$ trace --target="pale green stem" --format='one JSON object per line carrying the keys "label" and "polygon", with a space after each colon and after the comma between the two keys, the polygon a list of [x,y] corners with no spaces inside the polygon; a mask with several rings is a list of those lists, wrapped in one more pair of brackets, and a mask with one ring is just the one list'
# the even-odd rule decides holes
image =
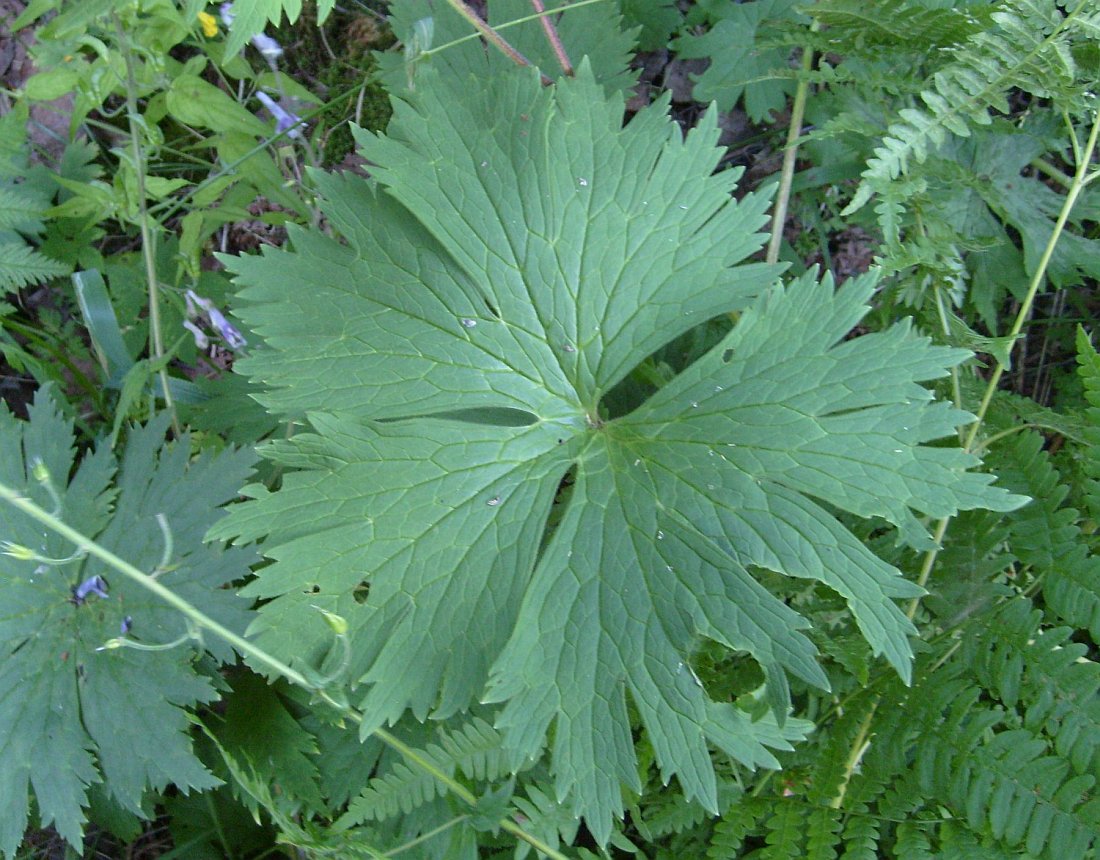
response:
{"label": "pale green stem", "polygon": [[876,699],[863,720],[845,763],[845,771],[840,785],[837,792],[831,800],[829,806],[834,809],[840,809],[852,776],[866,748],[868,734],[870,730],[873,718],[878,706],[880,699]]}
{"label": "pale green stem", "polygon": [[[1073,147],[1078,159],[1075,172],[1050,237],[1029,284],[1028,290],[1007,336],[1012,342],[1011,349],[1015,349],[1018,337],[1030,316],[1034,301],[1045,280],[1046,272],[1055,249],[1073,208],[1081,192],[1090,181],[1089,170],[1100,130],[1100,112],[1095,118],[1083,152],[1077,141],[1076,133],[1071,129]],[[977,418],[970,426],[963,443],[963,449],[969,453],[974,451],[979,430],[1007,366],[998,359],[976,414]],[[917,583],[922,586],[926,584],[938,555],[940,543],[950,522],[950,516],[939,520],[934,536],[935,546],[926,553]],[[920,598],[912,598],[907,614],[910,618],[914,617]]]}
{"label": "pale green stem", "polygon": [[[950,336],[950,328],[943,302],[942,292],[937,284],[933,291],[937,311],[945,337]],[[957,364],[950,369],[953,401],[957,408],[962,409],[962,398]],[[960,442],[962,439],[962,432],[960,428],[959,434]]]}
{"label": "pale green stem", "polygon": [[[774,264],[778,261],[786,219],[794,172],[797,160],[798,142],[802,132],[802,125],[809,87],[808,74],[811,69],[813,60],[813,50],[808,46],[803,49],[801,61],[801,74],[794,97],[780,177],[780,183],[773,211],[771,233],[766,255],[766,262]],[[816,19],[811,26],[811,32],[816,32],[820,27]]]}
{"label": "pale green stem", "polygon": [[[296,685],[317,695],[336,707],[347,717],[359,725],[363,716],[351,706],[338,704],[318,685],[296,670],[207,616],[187,601],[178,596],[155,579],[71,527],[7,485],[0,483],[0,498],[68,540],[81,550],[99,559],[109,566],[160,598],[183,615],[195,627],[208,630],[232,645],[237,651]],[[386,730],[379,728],[373,732],[374,736],[438,780],[460,799],[473,807],[477,802],[477,797],[458,781],[438,768],[430,761]],[[569,860],[565,856],[506,817],[500,821],[500,827],[554,860]]]}
{"label": "pale green stem", "polygon": [[173,399],[170,390],[167,370],[162,361],[164,350],[160,309],[160,290],[156,267],[156,237],[151,229],[146,199],[145,178],[146,165],[141,133],[140,113],[137,102],[137,86],[133,68],[133,59],[124,30],[117,15],[111,14],[126,68],[126,101],[128,122],[137,186],[139,225],[149,298],[149,347],[154,361],[160,365],[158,373],[166,408],[170,412],[173,429],[178,436],[180,429]]}
{"label": "pale green stem", "polygon": [[[1030,315],[1035,298],[1045,279],[1045,274],[1055,249],[1077,199],[1090,180],[1089,172],[1091,159],[1100,133],[1100,113],[1094,119],[1086,145],[1078,160],[1075,172],[1053,230],[1028,287],[1028,291],[1007,337],[1011,339],[1014,347],[1016,339]],[[999,361],[988,384],[977,413],[978,420],[971,426],[965,446],[969,451],[1006,367]]]}
{"label": "pale green stem", "polygon": [[[1079,195],[1095,174],[1090,174],[1091,161],[1100,133],[1100,112],[1095,117],[1086,145],[1082,151],[1071,125],[1072,142],[1077,161],[1075,173],[1050,238],[1039,261],[1025,297],[1009,334],[1014,349],[1017,338],[1030,314],[1034,300],[1045,279],[1045,274],[1057,244]],[[968,452],[974,451],[979,429],[1005,369],[1005,365],[998,360],[978,410],[976,421],[971,425],[963,444],[963,449]],[[855,765],[859,760],[871,718],[878,703],[874,705],[850,751],[846,773],[837,795],[830,805],[839,809]],[[943,538],[952,519],[946,516],[939,520],[933,534],[934,547],[926,552],[917,581],[923,587],[927,582],[938,556]],[[914,619],[920,598],[912,598],[906,613],[908,618]]]}
{"label": "pale green stem", "polygon": [[386,852],[385,857],[394,857],[429,840],[462,822],[470,816],[462,815],[454,818],[420,835],[397,847]]}

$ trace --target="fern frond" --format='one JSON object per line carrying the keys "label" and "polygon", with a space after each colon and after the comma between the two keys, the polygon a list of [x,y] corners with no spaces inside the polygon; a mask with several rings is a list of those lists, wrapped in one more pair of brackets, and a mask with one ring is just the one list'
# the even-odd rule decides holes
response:
{"label": "fern frond", "polygon": [[949,46],[966,41],[981,29],[990,10],[972,5],[955,8],[927,8],[907,0],[887,0],[870,5],[860,0],[820,0],[805,11],[828,29],[830,38],[842,40],[843,44],[876,45],[909,49],[916,43],[928,50],[941,46]]}
{"label": "fern frond", "polygon": [[40,199],[35,195],[28,194],[18,185],[0,186],[0,230],[18,230],[25,233],[37,233],[41,231],[42,225],[39,215]]}
{"label": "fern frond", "polygon": [[765,822],[766,846],[759,854],[761,860],[795,860],[804,856],[802,851],[803,821],[804,806],[791,798],[778,801],[774,814]]}
{"label": "fern frond", "polygon": [[836,847],[840,838],[841,822],[841,810],[826,806],[812,808],[807,815],[805,860],[834,860],[837,856]]}
{"label": "fern frond", "polygon": [[652,842],[670,835],[681,833],[699,825],[709,816],[706,810],[696,802],[687,801],[681,796],[665,791],[653,795],[636,817],[632,814],[632,821],[646,840]]}
{"label": "fern frond", "polygon": [[1100,637],[1100,558],[1091,555],[1077,524],[1078,511],[1062,506],[1068,491],[1042,448],[1043,440],[1036,433],[1019,433],[1017,440],[990,454],[1003,484],[1032,497],[1033,502],[1008,516],[1013,551],[1022,562],[1043,578],[1043,596],[1046,606],[1072,627],[1088,629],[1095,640]]}
{"label": "fern frond", "polygon": [[1100,518],[1100,357],[1083,328],[1079,327],[1076,340],[1078,367],[1078,374],[1083,384],[1085,397],[1090,406],[1086,411],[1087,426],[1084,432],[1086,444],[1082,452],[1084,459],[1084,470],[1088,480],[1085,489],[1085,500],[1091,516],[1095,519]]}
{"label": "fern frond", "polygon": [[[338,826],[347,827],[369,820],[381,821],[401,813],[407,813],[445,794],[447,788],[424,769],[399,761],[384,775],[372,778],[370,782],[350,804],[347,811],[339,820]],[[502,747],[502,737],[492,726],[483,720],[475,717],[454,731],[441,733],[439,744],[431,744],[421,751],[422,757],[433,766],[449,774],[459,771],[469,779],[492,780],[510,772]]]}
{"label": "fern frond", "polygon": [[864,807],[856,810],[856,814],[850,816],[844,829],[842,843],[846,847],[840,860],[879,860],[878,846],[880,833],[880,826],[878,820],[867,813],[868,809]]}
{"label": "fern frond", "polygon": [[1024,728],[1049,737],[1057,754],[1067,760],[1078,774],[1089,773],[1100,745],[1100,664],[1085,659],[1087,646],[1069,641],[1072,631],[1068,628],[1041,629],[1042,612],[1032,608],[1030,601],[1020,598],[1010,602],[990,617],[988,626],[974,636],[967,636],[962,642],[961,659],[969,664],[987,691],[996,694],[1007,707],[1024,711]]}
{"label": "fern frond", "polygon": [[1005,712],[980,702],[981,691],[963,678],[932,690],[908,712],[910,717],[922,722],[922,732],[914,753],[921,791],[927,799],[935,798],[958,818],[964,819],[976,833],[986,833],[1010,849],[1025,847],[1028,852],[1055,860],[1072,860],[1089,857],[1093,840],[1100,836],[1095,825],[1100,808],[1100,801],[1084,799],[1095,780],[1091,775],[1069,775],[1070,763],[1060,756],[1050,755],[1048,742],[1026,729],[998,730],[1005,724]]}
{"label": "fern frond", "polygon": [[760,798],[745,798],[726,810],[715,826],[706,854],[707,860],[736,860],[740,857],[745,838],[758,827],[760,821],[768,811],[768,805]]}
{"label": "fern frond", "polygon": [[903,822],[897,826],[895,833],[894,856],[899,860],[934,860],[932,844],[928,834],[927,826],[912,822]]}
{"label": "fern frond", "polygon": [[[560,840],[568,844],[573,842],[579,828],[579,822],[571,813],[567,807],[555,800],[552,785],[529,784],[524,790],[526,796],[517,796],[513,798],[513,803],[526,819],[523,826],[527,832],[553,847],[557,848]],[[516,848],[515,860],[523,860],[530,852],[531,846],[525,842],[518,842]]]}
{"label": "fern frond", "polygon": [[1015,88],[1046,98],[1064,99],[1071,95],[1077,72],[1072,53],[1072,36],[1085,28],[1087,0],[1080,0],[1066,15],[1052,0],[1005,0],[989,15],[996,27],[978,30],[960,47],[952,51],[952,61],[935,72],[919,95],[925,107],[911,107],[899,111],[899,121],[892,124],[868,164],[856,194],[845,213],[857,211],[874,195],[909,170],[910,159],[921,162],[951,134],[966,137],[972,125],[989,125],[991,110],[1008,113],[1007,95]]}
{"label": "fern frond", "polygon": [[0,243],[0,292],[12,291],[28,285],[40,282],[49,278],[64,275],[70,270],[67,266],[49,258],[21,242],[7,241]]}

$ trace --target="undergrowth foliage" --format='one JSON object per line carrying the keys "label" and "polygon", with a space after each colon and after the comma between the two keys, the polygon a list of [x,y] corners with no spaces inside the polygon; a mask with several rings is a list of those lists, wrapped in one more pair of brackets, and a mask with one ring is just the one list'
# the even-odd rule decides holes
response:
{"label": "undergrowth foliage", "polygon": [[[1100,560],[1100,362],[1088,332],[1098,274],[1094,156],[1100,11],[1093,2],[889,0],[870,15],[860,2],[587,2],[542,17],[521,0],[489,0],[485,22],[466,3],[399,0],[387,12],[400,47],[371,61],[394,106],[386,129],[353,131],[363,169],[322,172],[324,137],[278,105],[315,97],[280,68],[283,47],[257,37],[266,25],[323,26],[345,10],[289,0],[239,0],[231,14],[191,1],[77,5],[37,2],[20,18],[53,38],[21,98],[42,101],[74,86],[78,127],[57,165],[31,164],[25,102],[0,120],[0,284],[12,289],[79,269],[48,288],[88,329],[66,373],[48,367],[71,323],[16,300],[0,305],[0,348],[40,382],[25,420],[0,410],[0,798],[0,857],[27,856],[26,827],[50,828],[77,848],[91,829],[132,841],[151,817],[164,816],[178,849],[199,857],[305,856],[754,858],[1089,858],[1100,845]],[[804,170],[789,158],[776,182],[730,166],[718,139],[727,118],[784,123],[789,102]],[[631,45],[710,62],[691,82],[704,110],[685,114],[664,94],[642,107]],[[811,232],[843,229],[875,238],[879,266],[844,281],[802,263]],[[287,239],[250,254],[218,253],[231,278],[204,270],[257,193]],[[131,136],[108,152],[115,178],[104,182],[94,135],[124,115]],[[109,234],[139,235],[140,260],[107,250]],[[793,213],[763,257],[771,209]],[[199,380],[202,356],[233,366],[219,381]],[[1040,347],[1024,323],[1049,308]],[[245,106],[254,94],[271,109],[262,119]],[[1064,326],[1067,303],[1087,327]]]}

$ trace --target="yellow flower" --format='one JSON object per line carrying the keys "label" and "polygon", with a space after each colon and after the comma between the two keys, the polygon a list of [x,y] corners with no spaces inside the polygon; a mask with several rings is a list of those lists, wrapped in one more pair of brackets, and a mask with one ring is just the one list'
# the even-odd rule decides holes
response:
{"label": "yellow flower", "polygon": [[218,26],[217,19],[212,15],[200,11],[198,14],[198,19],[204,35],[209,38],[216,36],[218,33]]}

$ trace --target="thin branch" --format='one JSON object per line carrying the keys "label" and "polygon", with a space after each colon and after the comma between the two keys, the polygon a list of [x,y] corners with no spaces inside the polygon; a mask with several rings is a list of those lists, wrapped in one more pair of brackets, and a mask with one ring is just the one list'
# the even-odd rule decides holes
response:
{"label": "thin branch", "polygon": [[564,74],[571,77],[574,73],[574,69],[565,50],[555,26],[548,16],[546,16],[542,0],[531,0],[531,4],[535,11],[540,16],[539,21],[552,47]]}
{"label": "thin branch", "polygon": [[[519,66],[532,66],[532,63],[501,36],[490,26],[469,6],[462,0],[447,0],[448,5],[471,24],[485,39],[496,47],[506,56]],[[544,85],[553,84],[552,80],[545,75],[540,73]]]}

